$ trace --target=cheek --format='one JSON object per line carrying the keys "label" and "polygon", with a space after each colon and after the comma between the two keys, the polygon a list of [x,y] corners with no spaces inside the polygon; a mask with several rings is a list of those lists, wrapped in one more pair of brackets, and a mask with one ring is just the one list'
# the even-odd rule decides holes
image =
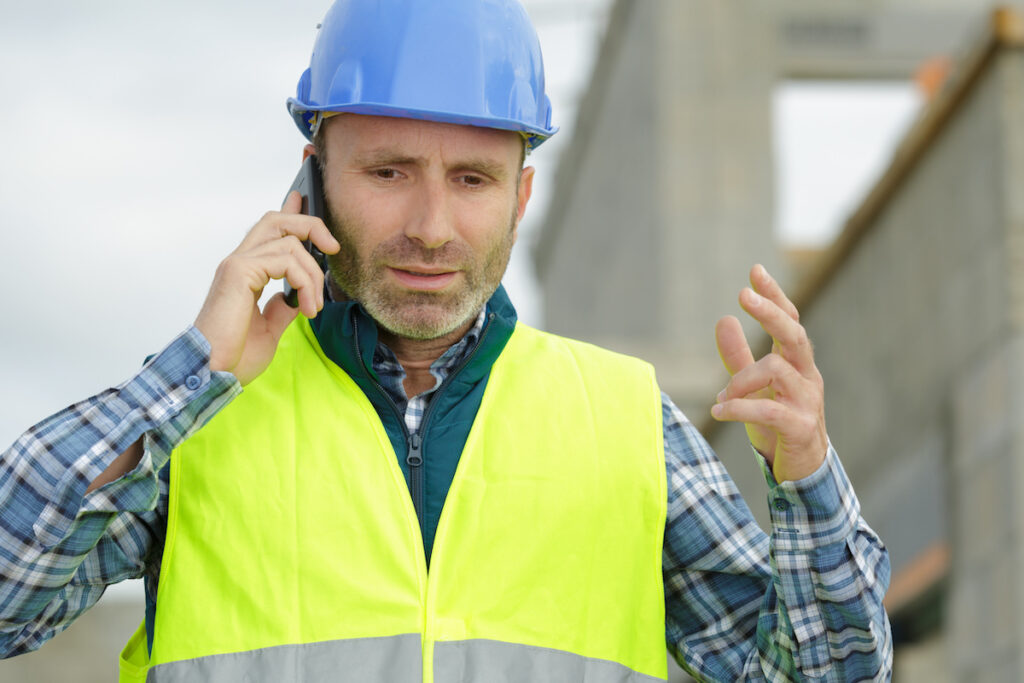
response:
{"label": "cheek", "polygon": [[394,239],[403,233],[407,224],[415,217],[416,207],[407,198],[396,196],[391,198],[371,197],[372,201],[367,201],[365,197],[359,202],[352,202],[347,205],[345,225],[351,226],[352,232],[356,232],[352,239],[365,249],[371,249],[380,244]]}
{"label": "cheek", "polygon": [[514,194],[511,199],[504,194],[488,201],[469,204],[456,214],[457,232],[466,243],[475,249],[483,251],[492,248],[497,244],[504,243],[509,237],[510,231],[514,240],[518,207]]}
{"label": "cheek", "polygon": [[359,253],[365,254],[377,244],[387,239],[388,226],[395,224],[395,208],[383,202],[367,202],[363,196],[354,197],[352,193],[339,192],[331,199],[330,206],[331,229],[339,240],[344,239],[351,248],[357,249]]}

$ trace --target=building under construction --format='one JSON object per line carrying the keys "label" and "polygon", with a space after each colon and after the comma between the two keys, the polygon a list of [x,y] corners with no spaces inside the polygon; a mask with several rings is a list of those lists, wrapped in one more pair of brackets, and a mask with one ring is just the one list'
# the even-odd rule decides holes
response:
{"label": "building under construction", "polygon": [[[1024,597],[1017,578],[1024,573],[1024,513],[1024,374],[1024,13],[963,2],[759,3],[621,0],[614,6],[595,73],[558,176],[557,193],[535,251],[548,328],[654,361],[661,385],[705,433],[765,525],[765,488],[740,425],[718,426],[708,411],[727,378],[717,359],[712,330],[718,316],[739,312],[735,297],[753,262],[779,273],[802,313],[825,381],[828,431],[858,492],[864,516],[889,546],[894,575],[886,601],[896,637],[896,681],[1024,681]],[[924,74],[930,98],[882,174],[829,248],[795,268],[773,232],[772,91],[783,79],[911,79]],[[759,330],[747,329],[764,351],[770,343]]]}
{"label": "building under construction", "polygon": [[[1024,250],[1024,13],[966,0],[837,0],[832,2],[707,0],[615,0],[589,87],[580,102],[543,229],[533,248],[549,329],[646,358],[656,365],[660,383],[709,438],[763,525],[765,488],[740,426],[714,424],[707,410],[727,379],[717,359],[712,330],[717,317],[738,312],[736,294],[756,261],[778,275],[801,309],[825,382],[829,433],[859,494],[864,516],[889,546],[894,574],[887,601],[896,639],[896,682],[1024,681],[1024,538]],[[930,98],[880,177],[828,249],[796,262],[776,238],[772,98],[779,83],[793,79],[910,81],[934,63],[947,64],[929,84]],[[116,677],[116,653],[142,617],[139,604],[105,600],[41,651],[0,662],[0,681],[108,681]],[[763,334],[748,325],[747,333],[765,349]]]}

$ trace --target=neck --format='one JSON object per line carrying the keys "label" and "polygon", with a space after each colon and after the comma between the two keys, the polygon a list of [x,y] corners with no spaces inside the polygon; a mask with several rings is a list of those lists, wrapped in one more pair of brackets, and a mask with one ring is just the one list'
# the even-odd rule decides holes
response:
{"label": "neck", "polygon": [[405,371],[406,375],[403,384],[407,396],[411,398],[433,387],[436,380],[430,372],[431,365],[449,348],[463,337],[472,326],[477,318],[473,317],[465,324],[450,333],[434,339],[421,340],[402,337],[394,334],[378,326],[380,340],[390,348]]}
{"label": "neck", "polygon": [[[378,339],[390,348],[403,368],[406,374],[403,384],[407,397],[411,398],[433,387],[436,381],[430,371],[430,366],[449,348],[463,337],[472,327],[476,320],[476,316],[472,316],[467,322],[451,332],[434,339],[421,340],[404,337],[392,333],[378,324]],[[331,301],[345,301],[351,299],[332,277],[328,277],[327,285]]]}

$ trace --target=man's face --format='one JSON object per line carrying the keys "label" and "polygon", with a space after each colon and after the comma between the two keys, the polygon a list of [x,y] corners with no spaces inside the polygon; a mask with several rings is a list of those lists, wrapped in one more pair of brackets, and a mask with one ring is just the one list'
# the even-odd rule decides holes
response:
{"label": "man's face", "polygon": [[331,275],[349,297],[361,302],[383,328],[399,337],[434,340],[467,326],[500,284],[531,189],[533,168],[521,169],[522,142],[518,133],[408,119],[343,114],[326,121],[324,185],[328,225],[341,244],[341,251],[329,259]]}

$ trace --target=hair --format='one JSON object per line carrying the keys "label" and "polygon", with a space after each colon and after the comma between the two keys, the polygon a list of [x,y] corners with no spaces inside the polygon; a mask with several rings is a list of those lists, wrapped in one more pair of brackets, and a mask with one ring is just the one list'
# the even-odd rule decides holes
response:
{"label": "hair", "polygon": [[323,121],[314,134],[312,138],[312,143],[316,149],[316,156],[319,168],[322,176],[326,171],[327,161],[327,148],[325,136],[326,121]]}

